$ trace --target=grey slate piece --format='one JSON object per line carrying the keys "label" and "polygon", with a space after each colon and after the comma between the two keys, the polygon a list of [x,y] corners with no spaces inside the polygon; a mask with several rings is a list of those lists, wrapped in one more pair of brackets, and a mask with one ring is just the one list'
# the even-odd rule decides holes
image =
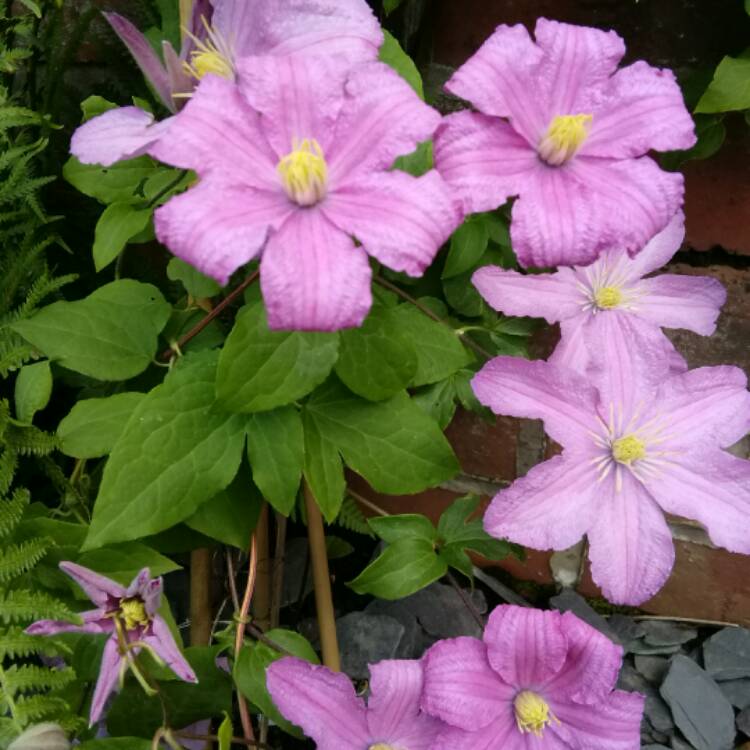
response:
{"label": "grey slate piece", "polygon": [[736,725],[738,729],[746,735],[750,737],[750,708],[746,708],[737,715],[736,720]]}
{"label": "grey slate piece", "polygon": [[745,678],[741,679],[723,681],[718,683],[720,689],[728,699],[733,706],[741,710],[750,706],[750,678]]}
{"label": "grey slate piece", "polygon": [[705,669],[717,681],[750,677],[750,631],[743,628],[726,627],[711,637],[704,644],[703,650]]}
{"label": "grey slate piece", "polygon": [[565,587],[560,594],[550,599],[550,605],[562,612],[570,611],[582,620],[594,628],[602,633],[615,643],[620,644],[621,642],[616,632],[611,628],[606,619],[593,610],[584,598],[571,589]]}
{"label": "grey slate piece", "polygon": [[636,691],[646,695],[644,714],[644,719],[649,720],[647,725],[644,721],[644,726],[647,730],[649,725],[658,732],[670,734],[674,729],[674,723],[668,707],[655,687],[650,684],[630,663],[624,662],[618,681],[617,687],[631,692]]}
{"label": "grey slate piece", "polygon": [[342,670],[350,676],[360,679],[366,678],[369,673],[367,664],[395,657],[399,643],[404,633],[404,626],[393,618],[386,615],[375,615],[362,612],[352,612],[336,620],[336,628],[341,656]]}
{"label": "grey slate piece", "polygon": [[677,655],[673,657],[666,679],[660,689],[661,694],[671,709],[675,724],[694,747],[698,750],[731,750],[734,746],[735,730],[733,709],[728,700],[708,673],[684,655]]}
{"label": "grey slate piece", "polygon": [[669,666],[669,661],[662,656],[654,655],[636,655],[634,660],[636,670],[646,678],[649,682],[659,684],[663,681]]}
{"label": "grey slate piece", "polygon": [[608,624],[627,652],[631,643],[639,640],[643,634],[643,629],[640,623],[625,615],[615,614],[608,618]]}
{"label": "grey slate piece", "polygon": [[646,644],[650,646],[679,646],[698,637],[698,633],[696,629],[668,621],[663,621],[653,620],[641,622],[643,633],[643,638]]}

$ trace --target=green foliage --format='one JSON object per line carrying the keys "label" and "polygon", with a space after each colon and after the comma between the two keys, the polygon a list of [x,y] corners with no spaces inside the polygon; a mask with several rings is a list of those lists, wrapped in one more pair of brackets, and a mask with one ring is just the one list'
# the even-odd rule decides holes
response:
{"label": "green foliage", "polygon": [[347,496],[343,501],[335,521],[338,525],[348,530],[368,536],[374,536],[373,532],[367,520],[358,504],[354,498]]}
{"label": "green foliage", "polygon": [[744,58],[734,58],[726,56],[721,62],[714,73],[713,79],[698,103],[695,110],[696,113],[712,113],[742,110],[750,108],[750,59]]}
{"label": "green foliage", "polygon": [[416,66],[412,60],[404,51],[396,39],[386,30],[384,30],[384,41],[380,49],[379,55],[379,59],[388,65],[403,77],[422,99],[424,99],[424,94],[422,80],[421,76]]}

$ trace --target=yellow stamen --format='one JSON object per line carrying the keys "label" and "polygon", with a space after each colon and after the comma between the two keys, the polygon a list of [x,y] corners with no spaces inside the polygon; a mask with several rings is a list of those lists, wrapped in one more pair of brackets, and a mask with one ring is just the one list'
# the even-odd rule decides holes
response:
{"label": "yellow stamen", "polygon": [[293,150],[279,161],[277,169],[284,187],[290,199],[302,206],[314,205],[325,197],[327,190],[327,166],[322,149],[315,139],[305,139],[293,144]]}
{"label": "yellow stamen", "polygon": [[546,727],[554,721],[559,724],[559,720],[551,713],[549,706],[543,698],[534,692],[525,690],[519,693],[515,698],[514,702],[515,716],[518,729],[522,733],[532,733],[537,737],[541,738]]}
{"label": "yellow stamen", "polygon": [[138,598],[124,599],[120,602],[119,612],[118,615],[124,623],[126,630],[133,630],[140,626],[147,626],[150,620],[145,610],[145,606],[142,600]]}
{"label": "yellow stamen", "polygon": [[397,750],[394,748],[390,745],[382,743],[377,743],[368,747],[368,750]]}
{"label": "yellow stamen", "polygon": [[183,26],[183,32],[192,39],[195,48],[190,54],[190,61],[183,62],[183,67],[187,74],[200,81],[206,74],[211,73],[230,80],[234,80],[234,69],[232,61],[231,45],[209,25],[205,18],[200,18],[206,30],[206,39],[202,40],[191,33]]}
{"label": "yellow stamen", "polygon": [[561,115],[554,117],[545,135],[539,144],[538,153],[545,162],[553,166],[559,166],[570,160],[580,148],[588,136],[588,130],[594,115],[588,114],[578,114],[576,115]]}
{"label": "yellow stamen", "polygon": [[624,464],[629,465],[634,461],[645,458],[646,452],[646,447],[643,441],[633,435],[629,435],[624,437],[617,439],[612,443],[612,455],[617,462]]}
{"label": "yellow stamen", "polygon": [[616,308],[622,303],[623,295],[619,288],[614,286],[608,286],[602,288],[595,292],[594,296],[594,300],[598,308],[605,310]]}

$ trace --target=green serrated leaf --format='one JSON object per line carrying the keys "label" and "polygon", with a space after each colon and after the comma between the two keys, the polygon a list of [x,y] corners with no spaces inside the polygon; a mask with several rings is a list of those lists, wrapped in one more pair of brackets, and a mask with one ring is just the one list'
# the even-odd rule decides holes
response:
{"label": "green serrated leaf", "polygon": [[452,420],[456,410],[455,389],[451,377],[433,384],[425,386],[412,394],[412,401],[425,411],[431,418],[437,422],[441,429],[445,430]]}
{"label": "green serrated leaf", "polygon": [[305,448],[303,473],[308,484],[325,520],[330,523],[335,520],[342,506],[346,484],[342,461],[338,450],[335,445],[322,434],[313,416],[304,411],[302,412]]}
{"label": "green serrated leaf", "polygon": [[167,266],[167,275],[169,279],[181,282],[190,296],[196,299],[201,299],[215,296],[220,291],[221,287],[215,280],[203,274],[192,266],[181,259],[174,257],[169,262]]}
{"label": "green serrated leaf", "polygon": [[304,465],[304,442],[302,420],[298,410],[293,406],[286,406],[269,411],[249,415],[246,426],[248,455],[254,480],[262,494],[275,509],[284,515],[288,515],[294,506]]}
{"label": "green serrated leaf", "polygon": [[379,598],[391,600],[411,595],[442,577],[448,570],[447,564],[438,556],[431,541],[419,538],[403,538],[387,547],[384,552],[369,565],[352,581],[347,584],[356,592],[362,594],[370,594]]}
{"label": "green serrated leaf", "polygon": [[379,59],[392,68],[403,77],[422,99],[424,99],[424,94],[422,80],[420,73],[413,61],[406,53],[395,38],[387,30],[383,30],[384,40],[379,53]]}
{"label": "green serrated leaf", "polygon": [[252,412],[270,410],[290,403],[307,394],[328,376],[338,356],[338,338],[337,334],[269,331],[264,309],[259,302],[242,308],[222,351],[218,366],[216,387],[218,400],[225,409],[238,412]]}
{"label": "green serrated leaf", "polygon": [[89,549],[109,543],[132,540],[162,531],[193,515],[199,506],[230,484],[239,467],[244,440],[244,418],[218,410],[214,400],[216,352],[201,352],[186,357],[170,373],[162,384],[148,393],[132,414],[105,467],[86,545]]}
{"label": "green serrated leaf", "polygon": [[134,159],[119,162],[109,167],[83,164],[74,157],[70,157],[63,167],[63,177],[81,192],[104,203],[125,202],[143,199],[139,195],[139,189],[158,167],[149,157],[142,156]]}
{"label": "green serrated leaf", "polygon": [[360,328],[341,331],[339,357],[335,367],[336,374],[350,390],[364,398],[375,401],[391,397],[408,386],[417,372],[417,357],[410,339],[401,332],[401,319],[391,308],[375,305]]}
{"label": "green serrated leaf", "polygon": [[114,261],[130,240],[144,230],[148,223],[153,212],[153,208],[137,208],[126,202],[115,202],[107,206],[96,224],[93,248],[93,258],[96,271],[100,271]]}
{"label": "green serrated leaf", "polygon": [[406,538],[420,538],[434,543],[437,539],[437,530],[429,519],[422,515],[416,514],[399,514],[401,515],[377,516],[368,519],[369,524],[378,537],[388,543],[393,543]]}
{"label": "green serrated leaf", "polygon": [[720,63],[714,74],[713,79],[699,101],[695,109],[695,113],[712,113],[742,110],[750,108],[750,59],[725,56]]}
{"label": "green serrated leaf", "polygon": [[121,279],[100,287],[85,299],[73,302],[57,302],[43,308],[30,318],[12,323],[11,327],[33,345],[68,369],[103,380],[124,380],[139,374],[149,365],[156,352],[158,334],[167,322],[171,308],[156,287],[129,279]]}
{"label": "green serrated leaf", "polygon": [[67,416],[59,423],[57,435],[60,440],[60,449],[66,455],[78,458],[93,458],[107,455],[114,446],[130,416],[147,394],[137,392],[126,392],[104,398],[88,399],[78,401]]}
{"label": "green serrated leaf", "polygon": [[30,424],[36,412],[45,408],[49,401],[51,395],[53,382],[50,366],[48,360],[23,366],[18,373],[16,380],[14,393],[16,417],[19,421]]}
{"label": "green serrated leaf", "polygon": [[451,238],[449,251],[442,274],[443,279],[451,278],[474,269],[486,250],[489,239],[489,233],[488,226],[481,216],[470,216],[464,222],[454,233]]}

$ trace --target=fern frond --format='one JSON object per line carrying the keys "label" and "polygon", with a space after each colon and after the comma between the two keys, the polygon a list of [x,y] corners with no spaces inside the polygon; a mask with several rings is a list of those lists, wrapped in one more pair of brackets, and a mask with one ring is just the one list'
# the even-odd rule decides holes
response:
{"label": "fern frond", "polygon": [[12,624],[35,621],[42,619],[52,619],[65,620],[74,623],[80,619],[67,606],[54,597],[40,591],[34,591],[23,589],[0,591],[0,621],[6,624]]}
{"label": "fern frond", "polygon": [[14,626],[0,631],[0,663],[5,659],[23,659],[33,656],[39,656],[52,657],[70,653],[70,649],[59,641],[48,637],[29,634],[19,627]]}
{"label": "fern frond", "polygon": [[[27,294],[26,298],[22,304],[14,311],[13,317],[18,319],[27,317],[32,314],[39,305],[44,299],[64,286],[74,281],[79,277],[75,274],[70,274],[58,277],[51,277],[45,273],[35,281]],[[51,244],[53,237],[49,240],[38,244],[37,248],[41,251]]]}
{"label": "fern frond", "polygon": [[15,703],[15,714],[16,720],[24,726],[33,721],[36,721],[70,711],[69,706],[62,698],[43,694],[36,694],[29,696],[21,696]]}
{"label": "fern frond", "polygon": [[75,678],[75,674],[71,668],[56,669],[28,664],[13,665],[5,670],[4,681],[5,690],[13,696],[19,694],[47,690],[57,690],[72,682]]}
{"label": "fern frond", "polygon": [[36,537],[20,543],[7,545],[0,551],[0,583],[5,583],[24,574],[33,568],[44,556],[50,547],[50,541],[43,537]]}
{"label": "fern frond", "polygon": [[33,111],[23,107],[11,106],[0,107],[0,132],[8,131],[8,128],[42,124],[44,118],[39,114]]}
{"label": "fern frond", "polygon": [[[9,499],[0,501],[0,537],[4,537],[9,535],[13,531],[20,521],[24,511],[28,504],[30,497],[28,491],[21,488],[17,488]],[[7,454],[13,457],[13,454],[6,451],[0,458],[0,465]]]}
{"label": "fern frond", "polygon": [[354,532],[373,537],[374,535],[364,515],[357,502],[351,496],[346,496],[343,502],[335,523],[344,528]]}
{"label": "fern frond", "polygon": [[56,435],[44,431],[31,425],[10,424],[6,429],[4,439],[7,447],[21,455],[31,455],[42,456],[47,455],[58,447],[59,441]]}

